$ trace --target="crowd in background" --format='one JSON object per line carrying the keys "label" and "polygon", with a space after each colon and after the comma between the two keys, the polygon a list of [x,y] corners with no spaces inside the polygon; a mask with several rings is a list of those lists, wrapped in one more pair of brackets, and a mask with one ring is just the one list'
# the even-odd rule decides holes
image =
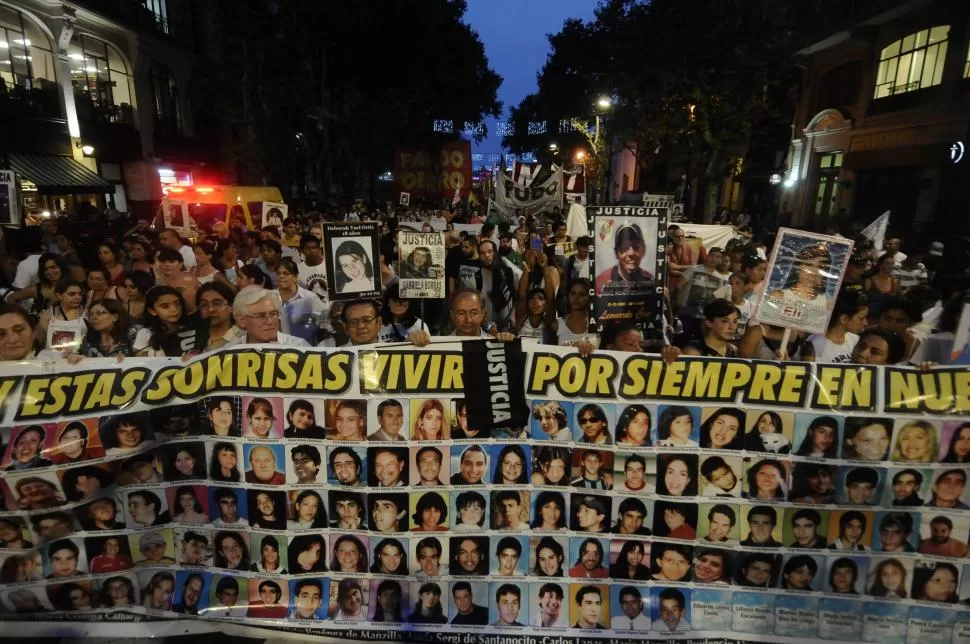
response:
{"label": "crowd in background", "polygon": [[[296,210],[278,226],[249,231],[241,219],[200,222],[190,241],[176,230],[154,227],[150,221],[105,220],[102,226],[79,228],[68,218],[50,219],[0,246],[0,357],[5,360],[156,356],[190,356],[236,343],[274,343],[295,346],[344,346],[407,341],[423,347],[436,335],[526,337],[540,343],[577,347],[583,354],[597,349],[660,352],[673,359],[679,354],[869,364],[927,364],[948,362],[970,279],[963,269],[942,266],[943,244],[935,241],[926,249],[904,248],[900,239],[886,238],[879,247],[864,237],[856,238],[825,334],[789,333],[784,347],[785,329],[755,322],[752,314],[764,288],[774,231],[753,232],[747,221],[736,221],[734,237],[723,247],[706,247],[685,225],[668,227],[663,317],[657,330],[645,334],[631,322],[608,325],[599,332],[590,328],[590,299],[597,276],[591,273],[589,235],[570,237],[560,209],[503,223],[485,220],[477,210],[372,212],[358,204],[339,216]],[[324,256],[324,223],[340,221],[380,221],[379,259],[354,251],[345,260],[359,264],[362,279],[380,279],[382,298],[330,302],[327,281],[351,276],[329,275]],[[421,301],[400,296],[397,233],[402,226],[430,233],[444,220],[446,299]],[[646,242],[636,238],[617,242],[615,263]],[[815,258],[805,256],[795,262],[811,263]],[[455,224],[481,224],[475,230]]]}

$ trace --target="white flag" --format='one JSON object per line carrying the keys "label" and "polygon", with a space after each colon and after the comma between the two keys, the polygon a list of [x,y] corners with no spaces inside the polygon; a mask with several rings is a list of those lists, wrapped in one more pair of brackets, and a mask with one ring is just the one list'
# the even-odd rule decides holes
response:
{"label": "white flag", "polygon": [[865,228],[861,231],[861,235],[873,241],[876,249],[882,249],[889,223],[891,211],[887,210]]}

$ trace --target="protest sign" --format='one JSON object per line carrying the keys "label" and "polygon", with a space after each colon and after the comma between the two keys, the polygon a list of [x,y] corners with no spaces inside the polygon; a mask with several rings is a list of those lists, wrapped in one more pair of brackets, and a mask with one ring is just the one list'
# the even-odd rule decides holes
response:
{"label": "protest sign", "polygon": [[663,299],[666,224],[667,208],[654,208],[623,206],[586,207],[588,230],[594,244],[590,252],[590,275],[595,276],[593,296],[590,300],[590,329],[598,329],[621,322],[631,322],[644,329],[659,326]]}
{"label": "protest sign", "polygon": [[554,207],[563,208],[563,170],[556,166],[542,166],[535,175],[530,175],[531,182],[527,185],[518,184],[513,177],[503,170],[497,172],[494,198],[489,201],[489,215],[495,212],[506,218],[513,218],[519,214],[528,215],[550,210]]}
{"label": "protest sign", "polygon": [[382,288],[378,236],[378,222],[353,222],[323,224],[324,253],[329,281],[329,300],[333,302],[380,296]]}
{"label": "protest sign", "polygon": [[161,205],[164,227],[174,229],[183,237],[191,237],[193,224],[189,215],[187,202],[183,200],[163,199]]}
{"label": "protest sign", "polygon": [[766,271],[765,283],[754,316],[759,322],[814,333],[825,334],[852,247],[852,242],[844,238],[816,234],[794,229],[780,228]]}
{"label": "protest sign", "polygon": [[[474,340],[466,351],[456,343],[357,350],[239,346],[184,361],[167,359],[87,360],[79,364],[28,362],[0,366],[0,469],[0,602],[11,633],[80,631],[127,636],[178,632],[229,631],[241,624],[270,635],[368,640],[518,642],[759,641],[966,641],[970,630],[970,573],[965,566],[970,530],[970,489],[966,484],[970,377],[965,368],[917,369],[692,358],[665,365],[658,355],[597,352],[586,358],[555,346],[519,347]],[[472,397],[497,421],[506,395],[529,405],[509,426],[473,425]]]}
{"label": "protest sign", "polygon": [[444,234],[440,232],[428,233],[417,233],[403,230],[398,233],[399,264],[399,284],[401,298],[440,299],[445,298],[445,255]]}
{"label": "protest sign", "polygon": [[267,202],[263,202],[262,206],[261,221],[259,228],[265,228],[269,226],[276,226],[282,235],[283,230],[283,223],[287,217],[288,213],[288,205],[284,203]]}
{"label": "protest sign", "polygon": [[20,215],[20,205],[17,192],[15,176],[13,170],[0,170],[0,225],[19,225],[21,220]]}

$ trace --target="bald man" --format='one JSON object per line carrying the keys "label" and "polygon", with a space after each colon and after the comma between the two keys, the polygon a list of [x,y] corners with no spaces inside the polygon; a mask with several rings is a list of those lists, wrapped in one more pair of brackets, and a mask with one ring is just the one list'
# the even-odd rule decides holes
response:
{"label": "bald man", "polygon": [[276,470],[276,462],[274,453],[269,447],[263,446],[254,447],[250,452],[249,457],[250,469],[246,472],[245,479],[247,483],[257,483],[267,485],[282,485],[285,481],[285,477],[284,473]]}
{"label": "bald man", "polygon": [[[449,301],[450,322],[453,329],[451,335],[463,338],[476,338],[496,340],[504,342],[514,341],[515,337],[513,333],[500,331],[493,336],[483,330],[482,325],[485,320],[485,307],[480,293],[472,289],[462,289],[455,290]],[[420,336],[413,333],[408,337],[412,343],[420,347],[426,345],[430,339],[426,334]]]}
{"label": "bald man", "polygon": [[173,287],[181,293],[185,301],[187,315],[196,312],[196,294],[199,287],[199,283],[196,277],[190,273],[186,272],[179,272],[168,280],[169,285]]}

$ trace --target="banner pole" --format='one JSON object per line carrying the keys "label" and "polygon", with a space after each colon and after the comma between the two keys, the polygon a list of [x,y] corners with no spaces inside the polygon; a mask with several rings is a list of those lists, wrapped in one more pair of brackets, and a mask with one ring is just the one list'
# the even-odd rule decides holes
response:
{"label": "banner pole", "polygon": [[788,351],[788,346],[790,339],[792,331],[791,327],[785,327],[780,346],[779,353],[779,359],[783,361],[789,360]]}

